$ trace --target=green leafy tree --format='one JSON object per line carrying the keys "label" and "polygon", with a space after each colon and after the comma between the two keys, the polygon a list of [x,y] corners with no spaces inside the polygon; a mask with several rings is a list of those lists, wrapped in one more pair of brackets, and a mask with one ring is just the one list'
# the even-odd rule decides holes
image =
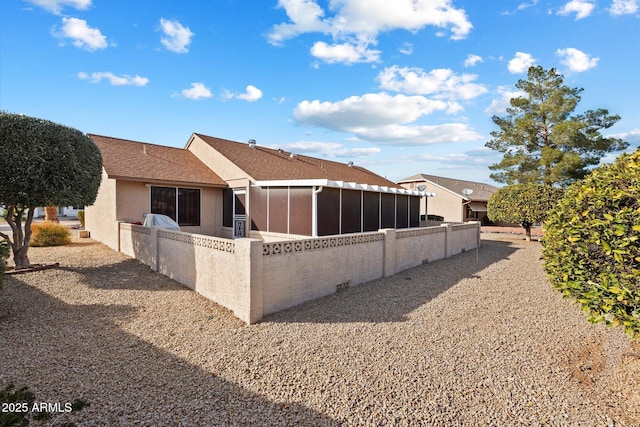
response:
{"label": "green leafy tree", "polygon": [[[91,205],[95,200],[101,179],[102,159],[97,146],[85,135],[78,130],[38,118],[4,112],[0,112],[0,205],[6,209],[4,217],[12,230],[12,238],[0,232],[0,236],[10,243],[16,268],[20,269],[31,267],[27,256],[31,235],[31,226],[35,207],[41,206]],[[26,214],[25,221],[23,227],[23,218]]]}
{"label": "green leafy tree", "polygon": [[545,227],[545,235],[543,239],[543,255],[545,268],[555,289],[568,297],[574,297],[588,315],[588,320],[595,323],[602,322],[612,326],[621,325],[631,337],[640,338],[640,149],[633,154],[620,156],[614,164],[604,165],[596,169],[584,179],[569,187],[564,196],[549,214]]}
{"label": "green leafy tree", "polygon": [[542,222],[546,219],[547,213],[562,195],[562,190],[558,188],[536,183],[530,183],[528,184],[514,184],[500,189],[491,196],[487,203],[488,216],[491,221],[500,221],[519,224],[525,229],[527,241],[531,241],[531,228],[535,223]]}
{"label": "green leafy tree", "polygon": [[563,84],[563,76],[557,73],[555,69],[546,70],[539,66],[529,68],[527,80],[519,80],[515,87],[526,94],[511,100],[505,117],[493,116],[492,120],[500,129],[491,133],[492,139],[486,143],[487,147],[504,154],[502,161],[489,167],[495,172],[490,177],[498,182],[509,184],[522,183],[542,183],[548,185],[565,186],[585,176],[591,167],[597,165],[605,154],[625,149],[629,143],[616,138],[602,136],[600,131],[611,127],[621,118],[616,115],[610,115],[607,109],[589,110],[582,114],[572,115],[581,98],[582,88],[571,88]]}

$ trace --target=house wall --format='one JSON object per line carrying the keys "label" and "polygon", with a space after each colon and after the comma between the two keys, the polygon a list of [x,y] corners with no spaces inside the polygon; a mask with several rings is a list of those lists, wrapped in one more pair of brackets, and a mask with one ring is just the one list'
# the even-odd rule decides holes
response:
{"label": "house wall", "polygon": [[[108,179],[105,174],[99,191],[97,200],[93,206],[86,208],[86,229],[90,231],[92,236],[114,249],[118,250],[117,229],[113,227],[114,220],[129,223],[144,222],[144,215],[150,212],[150,188],[143,182]],[[222,189],[206,187],[201,189],[201,226],[180,227],[182,231],[214,236],[222,236]],[[199,188],[193,186],[185,185],[190,188]]]}
{"label": "house wall", "polygon": [[343,288],[394,274],[408,268],[475,248],[479,243],[480,223],[472,223],[403,230],[387,229],[378,232],[272,242],[246,238],[233,240],[175,231],[153,229],[117,222],[122,252],[138,259],[155,270],[172,278],[233,311],[237,317],[248,323],[255,323],[267,315],[337,291]]}
{"label": "house wall", "polygon": [[241,180],[243,182],[230,184],[230,187],[248,187],[248,183],[246,173],[233,163],[214,149],[208,144],[198,137],[194,135],[188,144],[187,149],[193,153],[196,157],[225,181]]}
{"label": "house wall", "polygon": [[101,182],[96,199],[93,205],[89,206],[85,206],[85,229],[88,230],[93,238],[118,251],[118,227],[116,219],[116,179],[109,179],[103,167]]}
{"label": "house wall", "polygon": [[427,210],[427,215],[438,215],[444,217],[444,222],[463,222],[463,207],[461,198],[445,190],[437,191],[437,196],[429,199]]}

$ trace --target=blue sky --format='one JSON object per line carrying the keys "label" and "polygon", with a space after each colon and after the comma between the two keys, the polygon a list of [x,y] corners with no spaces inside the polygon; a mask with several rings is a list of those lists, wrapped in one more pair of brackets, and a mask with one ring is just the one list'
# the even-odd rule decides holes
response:
{"label": "blue sky", "polygon": [[569,86],[585,88],[577,112],[604,107],[623,118],[604,135],[615,135],[629,141],[632,150],[640,145],[640,0],[483,1],[471,0],[196,0],[182,1],[160,0],[2,0],[0,7],[0,109],[52,120],[86,132],[183,148],[192,132],[240,141],[254,139],[261,145],[361,165],[394,181],[414,174],[423,173],[490,183],[488,165],[500,161],[500,155],[484,147],[495,127],[491,115],[501,113],[531,64],[557,68]]}

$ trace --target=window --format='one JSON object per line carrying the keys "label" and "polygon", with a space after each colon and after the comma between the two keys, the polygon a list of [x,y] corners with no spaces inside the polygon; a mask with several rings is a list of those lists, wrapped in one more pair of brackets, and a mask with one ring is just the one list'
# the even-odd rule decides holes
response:
{"label": "window", "polygon": [[166,215],[173,219],[181,226],[200,226],[201,216],[200,217],[201,195],[201,189],[166,187],[161,187],[151,186],[151,213],[162,214]]}

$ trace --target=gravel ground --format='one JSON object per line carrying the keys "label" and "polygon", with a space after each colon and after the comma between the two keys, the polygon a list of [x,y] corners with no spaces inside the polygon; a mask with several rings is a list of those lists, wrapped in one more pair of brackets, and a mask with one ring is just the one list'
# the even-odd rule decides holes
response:
{"label": "gravel ground", "polygon": [[89,239],[77,239],[68,247],[29,249],[32,263],[61,262],[60,268],[5,277],[5,287],[0,296],[0,385],[29,386],[38,402],[66,404],[80,398],[91,405],[75,412],[55,414],[47,421],[31,425],[58,425],[71,421],[80,426],[310,425],[314,426],[391,425],[478,426],[483,425],[640,426],[640,343],[632,343],[622,330],[589,324],[578,307],[551,290],[540,265],[540,245],[485,234],[478,260],[474,251],[413,269],[272,315],[257,325],[246,326],[226,310],[131,259]]}

